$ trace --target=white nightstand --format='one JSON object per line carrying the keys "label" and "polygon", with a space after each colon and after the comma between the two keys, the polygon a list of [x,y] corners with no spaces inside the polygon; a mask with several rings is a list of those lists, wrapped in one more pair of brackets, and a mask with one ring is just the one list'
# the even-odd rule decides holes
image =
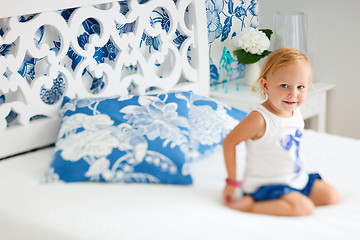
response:
{"label": "white nightstand", "polygon": [[[326,130],[326,119],[327,97],[327,92],[336,86],[333,84],[322,82],[314,82],[312,87],[309,89],[308,96],[306,101],[301,107],[301,111],[303,116],[306,121],[306,128],[308,128],[323,132]],[[232,106],[240,109],[244,111],[249,111],[250,107],[255,104],[264,101],[256,93],[252,91],[250,87],[244,83],[240,78],[240,83],[237,88],[236,82],[229,82],[227,86],[227,94],[226,92],[226,88],[221,85],[218,85],[217,88],[211,86],[210,96]]]}

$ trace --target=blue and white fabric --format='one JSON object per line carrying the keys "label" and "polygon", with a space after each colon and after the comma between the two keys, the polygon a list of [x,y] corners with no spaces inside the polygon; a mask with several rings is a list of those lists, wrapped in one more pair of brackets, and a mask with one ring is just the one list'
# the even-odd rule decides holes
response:
{"label": "blue and white fabric", "polygon": [[247,113],[211,98],[193,94],[191,97],[191,105],[189,111],[190,132],[191,136],[191,145],[193,149],[194,159],[199,159],[209,154],[219,147],[221,147],[222,142],[225,137],[247,114]]}
{"label": "blue and white fabric", "polygon": [[72,182],[79,181],[162,183],[177,184],[192,184],[192,179],[188,171],[191,154],[189,135],[188,106],[191,92],[178,92],[156,95],[119,97],[94,99],[70,99],[65,97],[61,111],[63,117],[56,144],[53,160],[46,174],[45,181],[49,182],[56,181]]}

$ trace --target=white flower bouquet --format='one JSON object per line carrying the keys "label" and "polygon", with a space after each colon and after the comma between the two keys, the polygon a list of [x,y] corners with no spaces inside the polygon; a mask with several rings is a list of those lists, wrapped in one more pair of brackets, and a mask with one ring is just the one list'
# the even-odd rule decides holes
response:
{"label": "white flower bouquet", "polygon": [[273,32],[269,29],[255,29],[250,27],[244,29],[239,33],[239,37],[234,41],[235,48],[238,50],[232,51],[237,58],[239,64],[251,64],[257,62],[262,58],[266,56],[272,52],[268,50],[270,46],[270,38]]}

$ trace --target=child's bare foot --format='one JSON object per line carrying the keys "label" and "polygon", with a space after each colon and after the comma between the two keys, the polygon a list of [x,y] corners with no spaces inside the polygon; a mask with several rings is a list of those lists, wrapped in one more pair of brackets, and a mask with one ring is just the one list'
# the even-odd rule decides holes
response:
{"label": "child's bare foot", "polygon": [[250,211],[251,208],[254,202],[253,198],[250,196],[244,196],[244,197],[237,201],[232,202],[227,204],[228,207],[238,210],[247,212]]}

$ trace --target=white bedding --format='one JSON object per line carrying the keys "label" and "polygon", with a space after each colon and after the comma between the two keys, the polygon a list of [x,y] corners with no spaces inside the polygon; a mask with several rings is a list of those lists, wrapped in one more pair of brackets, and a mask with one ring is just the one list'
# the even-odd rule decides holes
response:
{"label": "white bedding", "polygon": [[[0,239],[117,239],[121,240],[136,239],[232,239],[360,239],[360,189],[358,185],[360,181],[360,141],[307,130],[304,136],[303,150],[308,162],[308,168],[317,170],[325,180],[335,186],[340,192],[341,202],[335,206],[318,207],[312,216],[292,218],[249,214],[228,209],[222,204],[221,195],[226,174],[221,151],[216,152],[210,157],[193,164],[192,169],[194,184],[190,186],[131,184],[74,183],[70,184],[41,184],[40,180],[51,159],[53,147],[0,161]],[[244,157],[244,148],[241,144],[238,148],[238,163],[240,173]]]}

